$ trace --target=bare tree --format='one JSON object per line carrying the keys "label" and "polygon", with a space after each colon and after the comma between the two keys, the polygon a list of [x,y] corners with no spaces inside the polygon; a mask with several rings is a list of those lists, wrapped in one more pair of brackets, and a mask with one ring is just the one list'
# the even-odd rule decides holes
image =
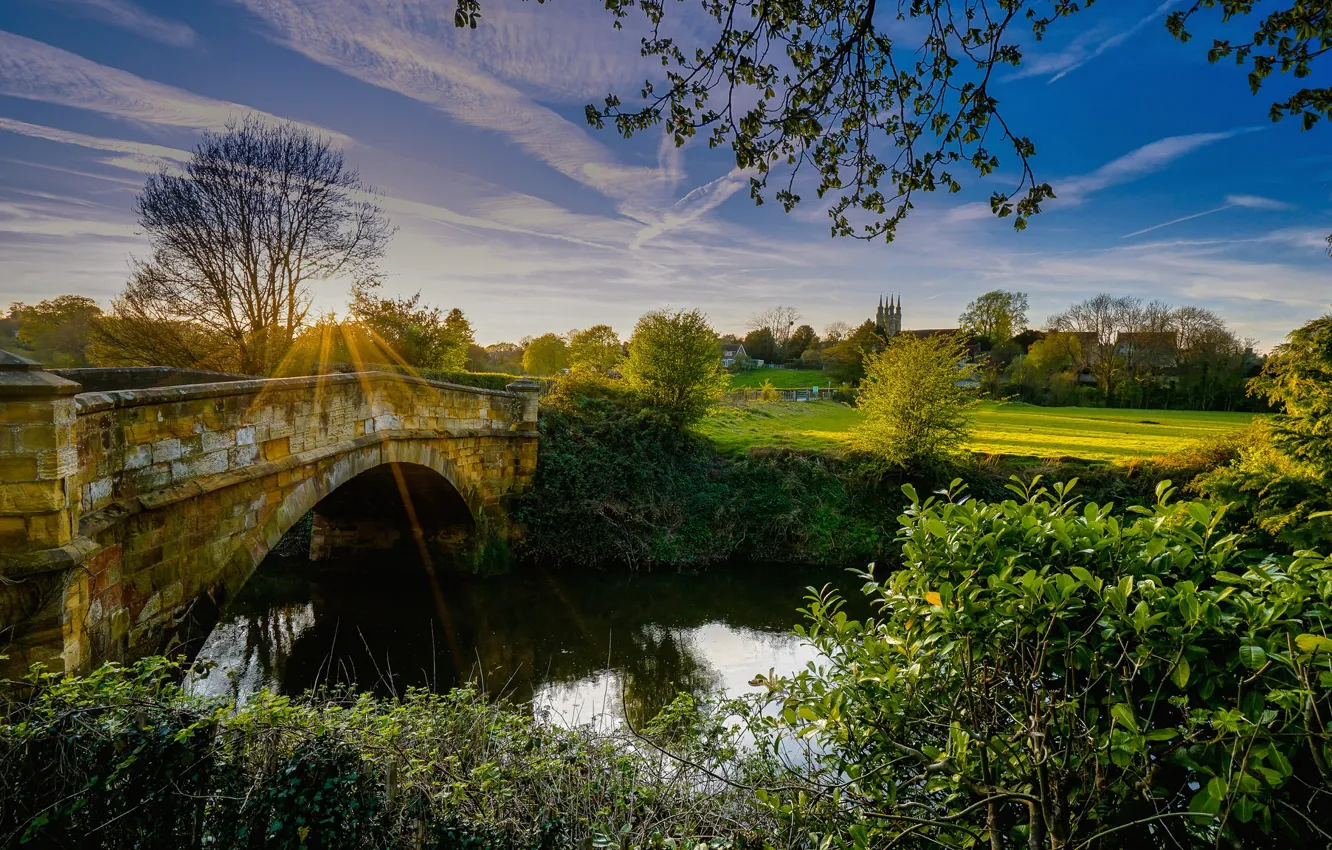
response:
{"label": "bare tree", "polygon": [[823,342],[830,344],[834,344],[841,341],[849,336],[852,330],[848,323],[839,320],[829,323],[825,328],[823,336]]}
{"label": "bare tree", "polygon": [[1177,345],[1182,350],[1192,350],[1204,341],[1212,339],[1219,333],[1227,333],[1225,322],[1213,311],[1193,306],[1184,306],[1174,310],[1172,319],[1177,338]]}
{"label": "bare tree", "polygon": [[152,242],[152,259],[137,262],[124,297],[167,320],[193,323],[225,338],[236,348],[238,369],[261,374],[274,366],[305,319],[311,303],[309,287],[313,282],[342,276],[360,282],[371,277],[393,231],[373,194],[331,141],[294,124],[271,124],[253,116],[228,124],[223,133],[205,133],[181,172],[165,169],[149,178],[134,207],[140,224]]}
{"label": "bare tree", "polygon": [[784,354],[796,323],[802,318],[799,312],[793,307],[780,305],[755,314],[750,318],[748,326],[750,330],[766,330],[770,332],[780,353]]}
{"label": "bare tree", "polygon": [[1065,311],[1050,318],[1048,324],[1051,330],[1072,334],[1079,340],[1082,363],[1095,376],[1107,403],[1112,399],[1123,361],[1117,356],[1116,349],[1119,333],[1125,330],[1134,319],[1135,311],[1141,310],[1141,302],[1137,299],[1113,296],[1103,293],[1073,305]]}

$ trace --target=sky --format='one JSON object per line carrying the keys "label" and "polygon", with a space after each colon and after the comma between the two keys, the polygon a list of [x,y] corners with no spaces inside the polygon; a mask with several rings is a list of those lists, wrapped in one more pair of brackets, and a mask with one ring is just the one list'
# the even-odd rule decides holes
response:
{"label": "sky", "polygon": [[[1211,308],[1264,349],[1330,307],[1332,266],[1324,239],[1332,230],[1332,125],[1302,133],[1295,122],[1270,122],[1268,104],[1293,84],[1277,79],[1254,98],[1236,66],[1208,64],[1198,40],[1182,46],[1164,31],[1164,18],[1176,0],[1104,3],[1056,24],[1043,42],[1029,44],[1023,67],[1002,73],[994,87],[1010,124],[1037,144],[1034,168],[1058,195],[1023,233],[988,215],[984,199],[1015,180],[1011,163],[960,193],[924,195],[892,244],[830,237],[826,207],[810,201],[787,215],[776,202],[755,207],[730,152],[696,140],[679,149],[654,132],[628,139],[586,126],[582,108],[612,92],[633,95],[654,69],[641,58],[635,24],[617,32],[597,0],[484,0],[477,29],[455,29],[452,0],[3,0],[0,4],[0,304],[77,293],[107,304],[125,284],[131,258],[148,253],[131,208],[147,174],[185,157],[201,132],[250,113],[299,122],[335,139],[381,199],[397,230],[382,264],[385,290],[466,312],[482,344],[609,323],[627,338],[640,314],[659,307],[702,308],[720,331],[743,331],[751,314],[777,304],[793,305],[816,330],[835,320],[856,324],[873,315],[880,294],[901,295],[905,328],[953,326],[967,301],[996,287],[1029,293],[1033,325],[1099,291]],[[693,2],[667,8],[679,33],[705,37],[707,24]],[[345,312],[347,283],[330,280],[314,291],[318,311]],[[1331,61],[1305,83],[1328,85]]]}

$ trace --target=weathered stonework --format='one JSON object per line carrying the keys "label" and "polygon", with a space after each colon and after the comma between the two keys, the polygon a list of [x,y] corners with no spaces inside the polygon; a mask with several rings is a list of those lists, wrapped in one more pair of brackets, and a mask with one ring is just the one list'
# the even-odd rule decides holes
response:
{"label": "weathered stonework", "polygon": [[479,529],[498,538],[510,533],[506,503],[529,484],[536,466],[535,392],[518,383],[514,392],[495,392],[376,372],[77,394],[78,385],[66,381],[33,391],[31,368],[22,383],[0,397],[0,627],[7,631],[0,641],[9,673],[40,661],[55,669],[82,670],[101,662],[172,651],[203,636],[221,605],[235,593],[290,526],[330,493],[359,474],[386,463],[415,464],[437,472],[460,493]]}

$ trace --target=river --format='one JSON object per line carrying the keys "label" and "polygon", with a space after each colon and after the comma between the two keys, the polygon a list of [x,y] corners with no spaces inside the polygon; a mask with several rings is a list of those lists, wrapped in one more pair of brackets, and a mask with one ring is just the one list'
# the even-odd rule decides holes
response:
{"label": "river", "polygon": [[814,651],[791,633],[809,586],[833,583],[850,599],[855,616],[865,613],[856,578],[842,569],[723,563],[698,572],[518,569],[495,577],[432,572],[402,557],[377,554],[331,563],[269,557],[225,611],[200,653],[218,666],[190,684],[196,692],[244,698],[262,688],[292,695],[321,684],[349,684],[385,695],[416,686],[443,690],[471,681],[487,691],[527,705],[551,722],[617,724],[626,714],[637,719],[652,715],[679,692],[744,691],[756,673],[795,671],[816,657]]}

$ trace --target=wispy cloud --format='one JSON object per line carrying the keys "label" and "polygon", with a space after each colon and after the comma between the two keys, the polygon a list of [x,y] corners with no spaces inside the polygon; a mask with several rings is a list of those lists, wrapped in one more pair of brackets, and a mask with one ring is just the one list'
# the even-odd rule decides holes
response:
{"label": "wispy cloud", "polygon": [[[587,21],[560,28],[560,38],[551,38],[551,29],[559,19],[544,13],[500,7],[477,31],[456,29],[437,3],[405,0],[387,4],[370,0],[234,0],[267,21],[279,42],[314,60],[363,81],[425,103],[463,123],[499,134],[508,142],[562,174],[614,202],[618,213],[643,225],[627,246],[633,250],[675,228],[687,227],[735,193],[745,182],[732,173],[708,182],[677,199],[673,194],[684,173],[681,151],[666,140],[660,144],[656,167],[624,163],[584,127],[535,100],[525,88],[564,98],[586,98],[623,82],[642,61],[631,52],[606,48],[606,32],[597,33],[593,24],[605,25],[604,11],[576,6],[574,15],[588,11]],[[598,55],[610,56],[605,62],[592,61]]]}
{"label": "wispy cloud", "polygon": [[[1146,144],[1087,173],[1051,180],[1057,198],[1046,206],[1052,209],[1062,205],[1075,205],[1083,203],[1090,195],[1116,185],[1127,183],[1163,169],[1175,161],[1205,146],[1251,131],[1250,127],[1221,132],[1192,134],[1168,137]],[[992,214],[990,204],[983,202],[971,202],[951,208],[944,216],[944,224],[955,224],[989,218]],[[1240,206],[1244,200],[1277,203],[1248,196],[1231,196],[1226,203]]]}
{"label": "wispy cloud", "polygon": [[1176,160],[1203,147],[1252,130],[1244,128],[1222,132],[1190,134],[1168,137],[1142,146],[1088,173],[1053,182],[1058,200],[1064,203],[1079,203],[1091,194],[1109,187],[1131,181],[1160,170]]}
{"label": "wispy cloud", "polygon": [[482,69],[465,55],[432,36],[438,31],[397,26],[383,4],[366,0],[237,0],[271,24],[280,42],[316,61],[364,81],[430,105],[467,124],[501,133],[511,142],[567,176],[607,196],[622,200],[642,193],[645,186],[658,187],[664,180],[659,169],[623,165],[583,129]]}
{"label": "wispy cloud", "polygon": [[192,28],[181,22],[171,21],[152,14],[129,0],[51,0],[52,4],[76,14],[82,14],[167,45],[182,47],[193,46],[198,36]]}
{"label": "wispy cloud", "polygon": [[[128,72],[103,65],[45,43],[0,30],[0,95],[50,103],[91,111],[117,118],[192,129],[217,129],[231,119],[252,113],[274,120],[278,117],[235,103],[208,98],[171,86],[144,79]],[[346,143],[346,137],[319,127],[310,128]]]}
{"label": "wispy cloud", "polygon": [[1015,79],[1037,76],[1050,76],[1049,82],[1053,83],[1080,67],[1123,44],[1150,24],[1161,20],[1171,7],[1179,4],[1180,0],[1164,0],[1154,11],[1138,20],[1126,28],[1107,33],[1106,28],[1097,28],[1081,34],[1070,41],[1061,51],[1051,54],[1038,54],[1024,59],[1024,66],[1006,78]]}
{"label": "wispy cloud", "polygon": [[0,116],[0,130],[59,143],[121,154],[140,159],[155,168],[165,162],[185,162],[191,154],[179,149],[153,144],[94,136],[6,118]]}
{"label": "wispy cloud", "polygon": [[1120,238],[1127,239],[1177,224],[1232,209],[1239,208],[1258,210],[1283,210],[1291,208],[1289,204],[1279,201],[1259,196],[1247,195],[1228,195],[1223,205],[1210,209],[1180,217],[1126,234]]}

